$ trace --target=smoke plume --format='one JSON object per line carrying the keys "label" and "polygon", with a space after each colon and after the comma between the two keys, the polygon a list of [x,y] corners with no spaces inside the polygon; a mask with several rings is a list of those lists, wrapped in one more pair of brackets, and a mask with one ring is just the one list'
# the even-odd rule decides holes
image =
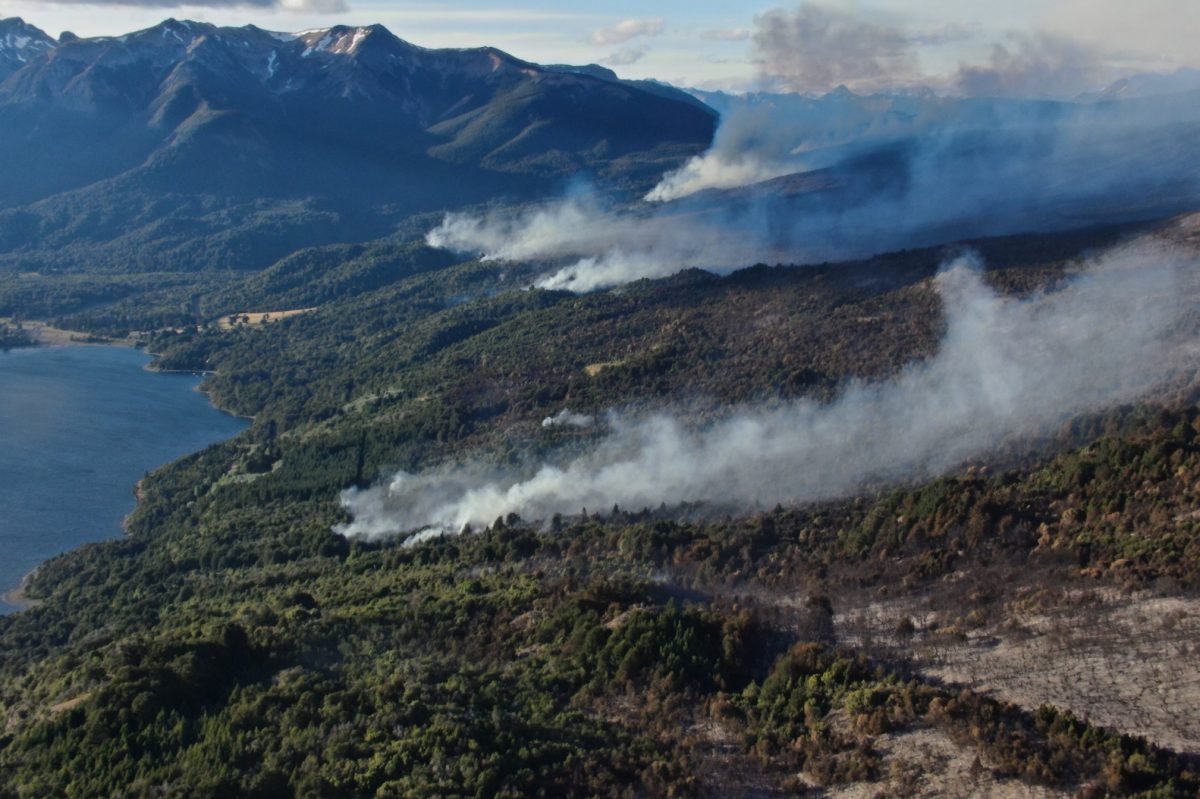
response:
{"label": "smoke plume", "polygon": [[589,415],[583,414],[564,408],[558,414],[544,418],[541,424],[543,428],[564,427],[584,428],[589,427],[594,423],[594,418]]}
{"label": "smoke plume", "polygon": [[1178,213],[1200,203],[1200,106],[1165,98],[1085,105],[1004,100],[962,101],[930,96],[861,97],[846,92],[821,97],[721,98],[725,118],[714,147],[659,183],[646,202],[618,205],[581,194],[534,208],[450,215],[428,237],[429,244],[498,260],[521,262],[543,270],[538,287],[586,292],[695,267],[721,273],[755,263],[807,263],[850,258],[977,237],[1060,229]]}
{"label": "smoke plume", "polygon": [[[667,175],[638,202],[619,204],[575,196],[537,208],[475,215],[451,214],[429,236],[429,244],[498,260],[520,261],[544,269],[538,287],[588,292],[695,267],[720,272],[759,262],[799,263],[850,258],[977,237],[1062,229],[1161,216],[1194,208],[1200,200],[1200,106],[1194,95],[1091,104],[1012,98],[1070,94],[1092,85],[1107,67],[1100,51],[1059,36],[1011,33],[985,63],[965,66],[938,81],[974,96],[949,98],[928,90],[895,94],[860,95],[842,87],[821,96],[794,94],[698,94],[722,115],[712,147]],[[759,16],[753,39],[766,84],[809,91],[846,83],[859,88],[915,80],[913,55],[919,47],[970,37],[974,31],[957,27],[920,31],[808,3]],[[642,31],[632,20],[623,32]]]}
{"label": "smoke plume", "polygon": [[956,89],[965,96],[1042,98],[1071,97],[1099,88],[1115,77],[1098,49],[1067,38],[1043,33],[1034,34],[1011,32],[1005,42],[995,44],[987,64],[961,65],[954,81]]}
{"label": "smoke plume", "polygon": [[[450,214],[426,237],[430,246],[465,252],[482,253],[487,260],[527,262],[534,261],[557,264],[535,284],[544,289],[566,289],[580,292],[612,286],[647,277],[664,277],[685,268],[696,267],[720,271],[744,265],[746,257],[767,249],[730,234],[728,224],[713,225],[683,216],[666,219],[649,209],[620,211],[604,207],[594,197],[582,196],[523,212],[496,211],[486,215]],[[750,231],[758,228],[747,220]]]}
{"label": "smoke plume", "polygon": [[804,161],[796,156],[812,126],[787,117],[777,103],[752,97],[733,102],[722,111],[722,117],[712,145],[705,153],[691,159],[681,168],[668,174],[644,198],[651,202],[669,202],[709,188],[724,189],[749,185],[803,170]]}
{"label": "smoke plume", "polygon": [[805,3],[792,10],[775,9],[756,18],[753,39],[755,56],[763,73],[776,88],[797,92],[827,92],[841,85],[860,90],[894,89],[899,85],[909,85],[919,78],[914,42],[904,31],[896,27],[876,23],[854,14],[812,3]]}
{"label": "smoke plume", "polygon": [[1181,334],[1180,318],[1194,303],[1195,258],[1155,243],[1140,243],[1099,258],[1058,290],[1021,299],[998,296],[987,286],[971,256],[949,263],[933,281],[944,305],[946,332],[938,353],[883,382],[851,384],[832,405],[795,401],[744,409],[709,427],[697,430],[670,413],[636,418],[610,414],[607,435],[586,454],[525,472],[472,463],[415,474],[399,473],[383,486],[343,494],[342,503],[353,519],[338,530],[349,537],[417,536],[415,540],[489,522],[513,511],[531,520],[618,505],[629,509],[698,501],[717,507],[753,508],[842,496],[868,485],[931,476],[983,455],[1012,437],[1036,435],[1076,414],[1137,397],[1178,368],[1195,369],[1196,349],[1191,334]]}
{"label": "smoke plume", "polygon": [[804,3],[791,10],[776,9],[756,17],[752,40],[761,85],[775,90],[815,95],[843,86],[859,92],[894,92],[929,86],[965,97],[1013,97],[1055,99],[1069,99],[1112,80],[1121,57],[1067,36],[1041,31],[1008,31],[992,44],[989,56],[983,63],[961,63],[956,74],[927,74],[918,67],[921,50],[978,38],[983,31],[953,24],[923,30],[814,3]]}

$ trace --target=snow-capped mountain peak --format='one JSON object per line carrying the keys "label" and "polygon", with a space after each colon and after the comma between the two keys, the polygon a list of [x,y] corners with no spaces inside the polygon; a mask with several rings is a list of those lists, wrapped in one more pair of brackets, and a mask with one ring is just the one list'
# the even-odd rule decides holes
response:
{"label": "snow-capped mountain peak", "polygon": [[25,22],[21,18],[0,19],[0,82],[41,55],[55,48],[58,43],[43,31]]}
{"label": "snow-capped mountain peak", "polygon": [[19,65],[27,62],[32,56],[55,47],[57,42],[41,30],[25,22],[19,18],[0,19],[0,79],[7,73],[7,62],[14,62]]}
{"label": "snow-capped mountain peak", "polygon": [[305,44],[305,48],[301,54],[304,58],[320,52],[342,55],[354,55],[369,37],[384,34],[384,29],[377,25],[362,27],[335,26],[330,28],[306,30],[290,35],[294,38],[302,40]]}

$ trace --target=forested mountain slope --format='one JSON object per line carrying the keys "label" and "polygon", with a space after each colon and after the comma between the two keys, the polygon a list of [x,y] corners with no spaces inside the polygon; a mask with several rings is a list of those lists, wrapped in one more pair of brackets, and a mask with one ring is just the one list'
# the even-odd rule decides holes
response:
{"label": "forested mountain slope", "polygon": [[[871,489],[849,499],[727,516],[702,506],[649,508],[594,507],[546,520],[498,519],[488,529],[407,546],[342,538],[341,490],[469,454],[505,464],[588,446],[596,430],[541,422],[567,408],[580,413],[674,402],[699,423],[733,404],[776,397],[835,398],[848,378],[883,379],[936,351],[946,321],[931,282],[949,252],[940,248],[804,269],[757,267],[721,277],[695,272],[586,296],[529,289],[488,263],[413,265],[407,251],[343,251],[347,274],[390,266],[392,279],[271,324],[156,333],[147,340],[165,367],[216,369],[208,385],[219,404],[256,417],[247,433],[157,471],[144,481],[128,537],[50,561],[27,587],[38,606],[0,621],[0,757],[5,795],[250,796],[767,796],[834,791],[858,782],[892,796],[1026,788],[1041,795],[1192,796],[1200,788],[1195,736],[1185,728],[1142,723],[1136,697],[1123,717],[1086,722],[1102,698],[1083,689],[1061,708],[1007,702],[1026,698],[1011,683],[943,684],[933,675],[959,642],[1028,640],[1038,628],[1004,623],[1056,612],[1088,595],[1195,602],[1200,562],[1194,513],[1200,453],[1194,389],[1186,380],[1150,403],[1093,414],[981,464],[926,485]],[[1061,282],[1085,251],[1156,231],[1128,228],[972,242],[989,266],[986,282],[1005,296],[1025,296]],[[1164,645],[1161,657],[1186,681],[1194,671],[1189,652]],[[301,291],[279,271],[256,286],[266,293]],[[1195,221],[1181,220],[1164,234],[1191,247]],[[946,760],[922,760],[921,746],[939,746]]]}
{"label": "forested mountain slope", "polygon": [[500,197],[530,198],[558,190],[581,171],[615,186],[649,187],[664,170],[708,146],[716,115],[692,100],[580,71],[529,64],[496,49],[430,50],[403,41],[381,26],[333,28],[289,34],[172,20],[125,36],[55,41],[17,20],[4,21],[24,34],[0,32],[0,42],[22,42],[23,50],[5,59],[0,74],[0,145],[6,154],[6,176],[0,191],[0,267],[49,273],[75,270],[121,272],[260,269],[304,245],[378,238],[415,211],[439,210]]}

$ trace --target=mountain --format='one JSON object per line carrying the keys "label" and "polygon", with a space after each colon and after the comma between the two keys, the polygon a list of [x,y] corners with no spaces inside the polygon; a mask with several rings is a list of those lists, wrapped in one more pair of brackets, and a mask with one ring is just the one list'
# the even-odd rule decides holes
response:
{"label": "mountain", "polygon": [[584,66],[561,65],[553,65],[545,68],[553,70],[571,73],[587,75],[608,81],[636,87],[657,95],[684,102],[703,109],[709,110],[710,106],[692,92],[659,80],[649,79],[630,80],[622,79],[611,69],[597,64],[589,64]]}
{"label": "mountain", "polygon": [[[159,261],[173,248],[244,227],[295,234],[303,244],[378,236],[408,214],[508,196],[537,196],[583,171],[615,185],[646,185],[670,166],[708,146],[716,115],[693,104],[610,79],[531,64],[492,48],[435,51],[404,42],[381,26],[334,27],[291,34],[169,20],[126,36],[51,41],[43,34],[10,35],[24,61],[0,83],[0,142],[13,168],[0,194],[0,253],[33,254],[38,247],[124,242],[100,264],[95,249],[66,259],[106,266],[143,257]],[[239,258],[238,266],[263,266],[285,253],[248,231],[245,246],[231,250],[215,247],[207,258],[190,246],[188,257],[213,267],[224,257]]]}
{"label": "mountain", "polygon": [[32,59],[56,46],[57,42],[40,29],[26,23],[20,18],[0,19],[0,81],[19,69]]}
{"label": "mountain", "polygon": [[846,257],[972,237],[1069,228],[1170,215],[1198,207],[1200,196],[1200,91],[1090,103],[999,98],[944,97],[931,93],[861,95],[842,88],[820,96],[692,92],[722,115],[724,122],[711,151],[654,190],[650,199],[666,201],[662,212],[692,216],[702,210],[712,212],[715,224],[735,210],[771,231],[785,248],[803,248],[815,257]]}
{"label": "mountain", "polygon": [[1184,67],[1170,73],[1140,73],[1117,80],[1100,91],[1083,94],[1076,98],[1076,102],[1103,102],[1144,97],[1152,97],[1200,91],[1200,70]]}

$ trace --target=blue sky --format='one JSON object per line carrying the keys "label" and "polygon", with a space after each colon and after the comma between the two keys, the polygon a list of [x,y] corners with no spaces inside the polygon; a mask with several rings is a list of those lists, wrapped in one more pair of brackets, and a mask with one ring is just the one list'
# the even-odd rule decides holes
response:
{"label": "blue sky", "polygon": [[[381,0],[251,0],[269,6],[226,6],[232,0],[200,0],[198,5],[168,6],[172,0],[127,0],[123,3],[54,3],[41,0],[0,0],[0,16],[19,16],[55,35],[65,29],[84,36],[119,33],[152,25],[168,16],[233,25],[252,23],[274,30],[294,30],[332,25],[381,22],[401,37],[425,46],[497,46],[532,62],[604,63],[628,78],[654,77],[685,85],[742,89],[764,85],[763,53],[755,37],[774,8],[793,14],[800,4],[717,0],[605,0],[601,2],[552,2],[548,0],[444,0],[440,2],[385,2]],[[905,42],[905,81],[941,85],[963,65],[989,62],[999,44],[1010,55],[1022,50],[1026,57],[1044,51],[1043,42],[1072,42],[1106,68],[1088,80],[1139,70],[1167,71],[1185,65],[1200,67],[1200,0],[899,0],[827,0],[820,7],[842,20],[855,20],[874,32],[901,31]],[[811,76],[809,65],[784,66],[790,89]],[[880,82],[849,73],[839,76],[853,88],[879,88]],[[804,52],[820,47],[805,39]]]}

